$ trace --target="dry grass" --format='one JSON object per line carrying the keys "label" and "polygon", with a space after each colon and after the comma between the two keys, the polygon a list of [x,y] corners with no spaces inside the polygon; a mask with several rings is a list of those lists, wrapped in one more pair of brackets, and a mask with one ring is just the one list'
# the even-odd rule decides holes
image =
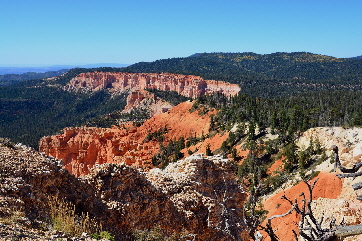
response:
{"label": "dry grass", "polygon": [[102,229],[102,225],[93,218],[89,217],[89,213],[83,213],[79,216],[76,212],[75,205],[71,204],[71,203],[61,199],[57,196],[51,196],[48,200],[50,223],[53,229],[60,231],[68,235],[73,236],[79,236],[84,232],[90,234],[100,232]]}
{"label": "dry grass", "polygon": [[188,233],[185,229],[182,233],[175,233],[169,236],[165,234],[161,228],[157,226],[158,227],[155,227],[150,230],[135,230],[133,234],[133,237],[135,241],[191,241],[195,240],[197,235]]}
{"label": "dry grass", "polygon": [[0,223],[2,223],[6,225],[14,224],[19,222],[20,221],[24,220],[25,216],[25,213],[22,211],[15,208],[11,208],[8,212],[0,217]]}

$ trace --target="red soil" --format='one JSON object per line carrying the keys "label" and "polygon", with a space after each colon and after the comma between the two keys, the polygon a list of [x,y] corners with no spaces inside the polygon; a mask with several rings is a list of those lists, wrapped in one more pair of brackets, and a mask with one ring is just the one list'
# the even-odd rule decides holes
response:
{"label": "red soil", "polygon": [[[286,200],[280,199],[284,193],[291,200],[298,199],[300,204],[301,197],[298,196],[303,192],[305,193],[307,198],[309,198],[309,194],[308,189],[306,184],[302,182],[284,191],[282,191],[264,201],[263,205],[265,210],[269,211],[267,218],[271,217],[271,216],[283,214],[290,210],[291,206]],[[336,199],[341,192],[342,188],[342,183],[340,179],[333,173],[322,172],[317,176],[318,180],[314,189],[313,190],[313,201],[321,197],[325,198]],[[272,220],[273,229],[277,229],[276,233],[281,240],[286,241],[290,240],[294,240],[292,229],[297,230],[297,225],[301,218],[294,212],[282,218],[276,218]],[[270,240],[268,237],[266,240]],[[314,178],[312,181],[316,180]],[[266,221],[265,219],[264,225]]]}
{"label": "red soil", "polygon": [[268,175],[276,171],[282,166],[284,158],[279,158],[281,159],[276,160],[271,166],[268,170],[267,173]]}

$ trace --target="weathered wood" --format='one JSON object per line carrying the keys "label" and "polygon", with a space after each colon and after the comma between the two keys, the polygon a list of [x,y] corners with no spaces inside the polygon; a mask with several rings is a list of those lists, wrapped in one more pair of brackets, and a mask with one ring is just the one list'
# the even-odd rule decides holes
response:
{"label": "weathered wood", "polygon": [[358,182],[360,183],[353,184],[352,186],[354,190],[357,190],[362,188],[362,182]]}
{"label": "weathered wood", "polygon": [[[356,173],[362,166],[362,162],[355,163],[352,168],[346,168],[341,165],[338,153],[338,147],[336,146],[334,146],[332,147],[335,154],[335,164],[334,171],[336,171],[336,167],[337,167],[342,171],[340,172],[347,173]],[[340,176],[339,178],[341,178]]]}
{"label": "weathered wood", "polygon": [[335,236],[340,237],[345,237],[355,235],[362,234],[362,224],[357,224],[357,225],[339,226],[337,226],[337,228],[335,232]]}
{"label": "weathered wood", "polygon": [[[335,167],[337,167],[345,174],[337,174],[338,179],[339,178],[354,177],[354,178],[362,175],[362,171],[358,172],[357,172],[362,166],[362,162],[355,163],[352,168],[346,168],[341,165],[338,154],[338,148],[337,146],[333,146],[333,150],[335,153]],[[362,234],[362,224],[357,224],[359,225],[338,226],[336,228],[335,232],[334,232],[336,237],[341,238],[349,236],[354,235]],[[362,189],[362,182],[351,185],[355,191],[356,190]],[[362,195],[361,195],[357,197],[357,200],[362,200]]]}
{"label": "weathered wood", "polygon": [[355,173],[351,173],[341,174],[337,174],[335,175],[339,178],[356,177],[361,176],[362,174],[362,172],[359,172]]}
{"label": "weathered wood", "polygon": [[359,197],[358,195],[356,199],[361,201],[362,199],[362,195],[359,195]]}
{"label": "weathered wood", "polygon": [[339,160],[339,158],[337,162],[337,167],[344,173],[353,173],[358,171],[362,166],[362,162],[355,163],[352,168],[346,168],[342,166]]}
{"label": "weathered wood", "polygon": [[277,218],[284,217],[292,213],[293,210],[295,210],[296,205],[293,205],[290,210],[283,214],[279,215],[275,215],[269,218],[268,219],[268,223],[271,227],[272,226],[271,223],[272,219]]}

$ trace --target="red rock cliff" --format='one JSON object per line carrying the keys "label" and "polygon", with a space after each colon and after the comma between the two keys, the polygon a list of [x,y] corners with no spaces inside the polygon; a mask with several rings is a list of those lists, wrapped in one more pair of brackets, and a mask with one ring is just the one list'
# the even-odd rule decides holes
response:
{"label": "red rock cliff", "polygon": [[199,116],[196,112],[190,113],[189,110],[192,106],[192,102],[184,102],[174,107],[166,113],[158,115],[144,122],[140,127],[126,126],[107,128],[84,127],[72,128],[65,128],[63,134],[59,135],[44,137],[40,140],[39,151],[64,161],[65,168],[76,176],[88,174],[90,169],[96,164],[111,163],[119,163],[124,162],[129,165],[142,166],[151,166],[151,158],[159,149],[159,144],[155,139],[148,142],[142,142],[149,132],[155,132],[162,128],[167,127],[168,131],[165,135],[165,142],[182,137],[186,138],[192,135],[200,136],[204,133],[208,133],[210,119],[209,115]]}
{"label": "red rock cliff", "polygon": [[67,90],[77,90],[81,89],[95,91],[102,89],[113,89],[122,91],[135,88],[141,89],[150,88],[167,91],[175,91],[184,96],[192,98],[196,98],[204,94],[209,94],[215,92],[221,92],[228,96],[237,94],[241,88],[237,85],[221,81],[209,80],[205,80],[199,76],[163,73],[133,73],[111,72],[90,72],[86,73],[82,73],[71,80],[65,88]]}

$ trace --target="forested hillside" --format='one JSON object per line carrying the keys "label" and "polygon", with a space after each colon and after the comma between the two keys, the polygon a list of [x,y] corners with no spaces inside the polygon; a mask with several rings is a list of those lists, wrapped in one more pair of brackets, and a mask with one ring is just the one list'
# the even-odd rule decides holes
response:
{"label": "forested hillside", "polygon": [[65,127],[70,126],[77,126],[96,116],[105,114],[125,107],[125,96],[121,95],[113,99],[109,93],[102,91],[92,94],[83,94],[83,95],[71,93],[52,87],[40,87],[38,88],[0,88],[0,107],[1,105],[0,114],[1,118],[0,131],[0,136],[10,138],[15,142],[19,142],[36,147],[40,138],[45,135],[53,134]]}
{"label": "forested hillside", "polygon": [[69,70],[67,69],[61,69],[63,70],[53,71],[48,71],[43,73],[29,72],[21,74],[8,74],[0,75],[0,86],[2,86],[14,84],[18,82],[26,80],[39,79],[48,78],[58,76],[63,74]]}
{"label": "forested hillside", "polygon": [[165,72],[198,75],[206,79],[212,79],[225,81],[239,84],[242,88],[242,92],[252,96],[267,97],[272,97],[309,91],[334,90],[362,90],[362,59],[344,59],[302,52],[296,52],[294,53],[276,53],[264,55],[252,53],[203,53],[197,54],[184,58],[175,58],[159,60],[152,62],[142,62],[126,67],[123,71],[130,72]]}
{"label": "forested hillside", "polygon": [[[85,128],[70,128],[73,132],[55,137],[48,137],[42,146],[54,151],[57,148],[73,158],[77,167],[80,159],[74,158],[74,153],[88,153],[89,142],[98,144],[92,147],[92,157],[97,145],[98,153],[108,153],[104,147],[114,149],[119,158],[110,160],[125,160],[129,158],[130,163],[146,164],[163,168],[187,155],[203,151],[206,156],[220,154],[233,160],[238,174],[239,180],[249,192],[251,197],[245,205],[245,218],[257,221],[265,214],[263,208],[256,205],[258,198],[275,190],[284,183],[296,176],[306,180],[318,175],[317,166],[328,160],[329,151],[311,136],[303,149],[297,146],[297,141],[304,131],[312,127],[351,126],[362,126],[362,62],[359,58],[341,59],[307,53],[278,53],[267,55],[260,55],[252,53],[212,53],[210,54],[196,54],[190,57],[161,60],[150,63],[140,63],[124,68],[73,69],[58,78],[22,81],[16,84],[0,87],[0,137],[9,137],[14,141],[37,147],[41,137],[55,134],[65,127],[86,126],[110,127],[121,119],[136,121],[129,129],[116,128],[104,129],[113,133],[105,138],[97,132],[91,140]],[[166,72],[199,75],[206,79],[211,79],[227,81],[241,85],[242,91],[235,96],[227,97],[220,93],[202,96],[190,103],[183,103],[158,116],[159,122],[148,118],[145,110],[137,110],[126,113],[120,112],[126,104],[126,94],[112,96],[109,88],[92,92],[77,90],[73,92],[65,91],[63,87],[74,77],[80,73],[93,71],[108,72]],[[175,92],[167,92],[156,90],[149,90],[156,96],[176,104],[186,100]],[[200,124],[201,120],[205,121],[200,128],[195,128],[199,133],[177,131],[175,123],[180,124],[179,128],[185,129],[192,124]],[[280,166],[272,174],[269,169],[276,164]],[[195,121],[185,118],[191,114]],[[177,109],[183,105],[189,107]],[[125,139],[120,140],[118,134]],[[173,118],[173,123],[167,121]],[[88,144],[83,146],[85,140]]]}
{"label": "forested hillside", "polygon": [[[63,90],[59,87],[65,84],[79,73],[89,71],[89,69],[83,69],[77,68],[71,70],[56,80],[34,80],[22,81],[14,85],[0,87],[0,136],[10,138],[15,142],[19,142],[37,148],[39,139],[43,136],[53,134],[62,129],[69,126],[78,126],[97,116],[106,114],[123,108],[126,104],[126,96],[122,95],[112,98],[108,92],[104,91],[97,92],[93,94],[87,94],[71,93]],[[95,71],[100,69],[91,69]],[[105,68],[109,71],[112,69]]]}

